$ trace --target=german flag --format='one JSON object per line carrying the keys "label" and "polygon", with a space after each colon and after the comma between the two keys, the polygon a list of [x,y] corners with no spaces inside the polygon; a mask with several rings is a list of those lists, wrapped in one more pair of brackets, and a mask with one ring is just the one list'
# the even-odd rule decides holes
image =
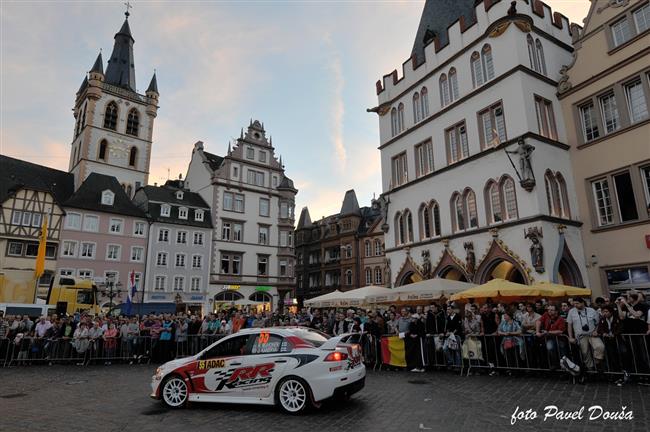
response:
{"label": "german flag", "polygon": [[401,339],[397,336],[381,337],[381,348],[382,362],[392,366],[405,367],[407,366],[405,358],[405,344],[403,339]]}

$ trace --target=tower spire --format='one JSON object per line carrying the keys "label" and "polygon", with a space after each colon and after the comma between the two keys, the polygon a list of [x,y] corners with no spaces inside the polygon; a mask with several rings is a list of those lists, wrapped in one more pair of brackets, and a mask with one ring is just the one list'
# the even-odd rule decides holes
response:
{"label": "tower spire", "polygon": [[102,76],[104,72],[103,69],[103,62],[102,58],[101,49],[90,71],[91,73],[93,72],[97,72],[102,74]]}
{"label": "tower spire", "polygon": [[115,34],[113,51],[109,59],[105,74],[105,82],[131,90],[136,92],[135,71],[133,49],[134,39],[131,32],[128,20],[129,14],[128,10],[131,6],[129,4],[125,13],[126,17],[119,31]]}

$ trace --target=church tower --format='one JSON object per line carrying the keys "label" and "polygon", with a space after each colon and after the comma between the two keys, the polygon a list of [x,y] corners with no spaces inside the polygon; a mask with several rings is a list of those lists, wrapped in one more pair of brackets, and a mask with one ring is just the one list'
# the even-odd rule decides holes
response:
{"label": "church tower", "polygon": [[114,38],[114,46],[105,71],[101,51],[77,92],[74,111],[76,121],[70,156],[69,169],[74,175],[75,189],[79,187],[90,173],[95,172],[116,177],[131,197],[136,189],[147,184],[149,172],[154,121],[157,114],[159,96],[155,72],[145,93],[139,94],[136,87],[133,47],[134,41],[128,21],[129,14],[127,10],[124,23]]}

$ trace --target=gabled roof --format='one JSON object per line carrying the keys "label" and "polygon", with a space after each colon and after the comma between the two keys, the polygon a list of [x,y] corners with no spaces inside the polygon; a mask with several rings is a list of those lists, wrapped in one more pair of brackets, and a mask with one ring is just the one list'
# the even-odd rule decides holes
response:
{"label": "gabled roof", "polygon": [[340,216],[353,215],[361,215],[358,202],[355,191],[353,189],[347,191],[344,198],[340,212]]}
{"label": "gabled roof", "polygon": [[5,156],[0,154],[0,202],[4,202],[12,195],[20,189],[29,189],[41,191],[50,192],[58,204],[60,205],[71,196],[74,191],[74,178],[73,174],[44,166]]}
{"label": "gabled roof", "polygon": [[283,176],[278,187],[278,189],[287,189],[297,191],[294,186],[294,184],[292,180],[286,176],[283,175]]}
{"label": "gabled roof", "polygon": [[214,154],[204,151],[203,153],[205,156],[209,164],[210,168],[212,171],[216,171],[221,165],[224,159],[224,158]]}
{"label": "gabled roof", "polygon": [[[64,204],[65,207],[117,214],[121,215],[145,218],[145,213],[133,203],[115,177],[96,173],[93,172],[88,176],[77,190]],[[112,206],[102,204],[102,192],[109,190],[114,193],[114,201]]]}
{"label": "gabled roof", "polygon": [[313,226],[310,216],[309,211],[307,207],[303,207],[302,211],[301,212],[297,226],[297,229],[309,228],[309,227]]}
{"label": "gabled roof", "polygon": [[474,6],[477,0],[426,0],[416,35],[412,51],[417,57],[417,65],[421,64],[425,61],[424,52],[424,47],[432,41],[433,36],[437,36],[441,46],[448,43],[448,39],[447,28],[462,16],[464,16],[467,23],[475,21],[475,13]]}

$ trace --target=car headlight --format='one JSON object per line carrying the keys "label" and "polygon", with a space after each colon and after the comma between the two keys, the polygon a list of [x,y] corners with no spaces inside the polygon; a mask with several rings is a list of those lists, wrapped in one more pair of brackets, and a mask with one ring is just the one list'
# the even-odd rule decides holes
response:
{"label": "car headlight", "polygon": [[162,379],[163,373],[163,369],[160,367],[159,366],[156,370],[154,377],[154,378],[158,380]]}

